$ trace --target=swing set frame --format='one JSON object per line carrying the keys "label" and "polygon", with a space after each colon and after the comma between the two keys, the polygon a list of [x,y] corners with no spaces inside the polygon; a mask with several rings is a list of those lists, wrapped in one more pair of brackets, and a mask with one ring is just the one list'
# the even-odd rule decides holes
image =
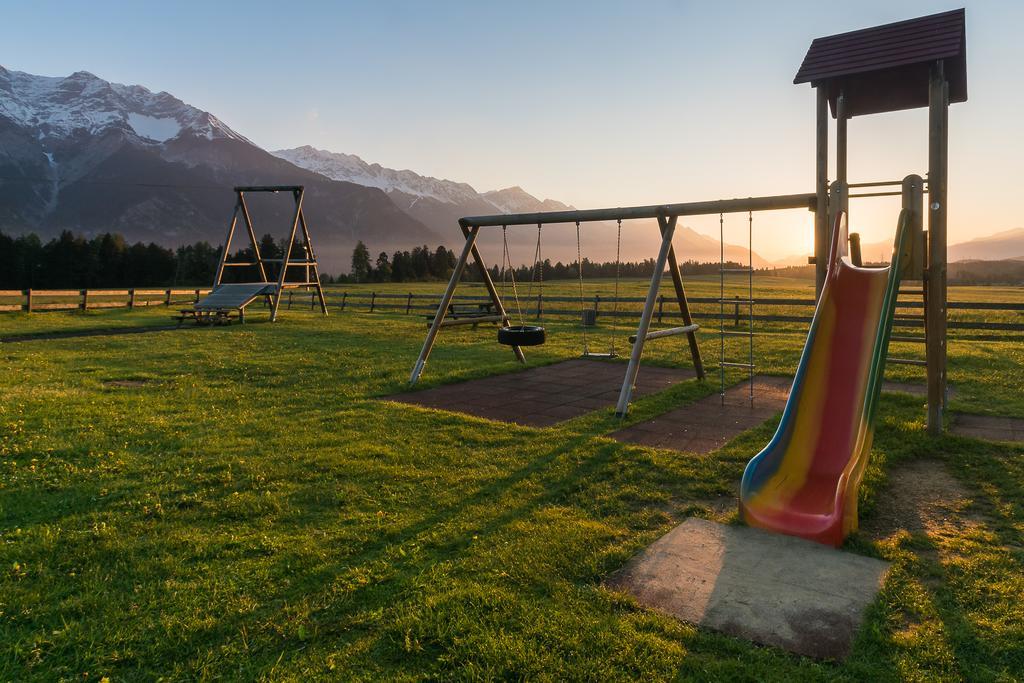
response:
{"label": "swing set frame", "polygon": [[[616,416],[624,417],[628,411],[645,343],[651,336],[650,327],[657,301],[659,289],[666,267],[670,274],[684,323],[679,332],[688,336],[691,357],[698,378],[703,379],[705,374],[678,263],[672,242],[679,216],[689,216],[773,210],[802,209],[815,211],[817,207],[817,194],[807,193],[659,205],[466,217],[458,220],[465,242],[410,377],[410,384],[415,384],[420,378],[444,322],[446,313],[468,264],[472,260],[503,325],[508,327],[510,319],[478,248],[475,242],[482,228],[506,228],[521,225],[540,226],[554,224],[656,219],[661,238],[654,269],[644,302],[616,408]],[[517,361],[526,362],[520,346],[511,346]]]}

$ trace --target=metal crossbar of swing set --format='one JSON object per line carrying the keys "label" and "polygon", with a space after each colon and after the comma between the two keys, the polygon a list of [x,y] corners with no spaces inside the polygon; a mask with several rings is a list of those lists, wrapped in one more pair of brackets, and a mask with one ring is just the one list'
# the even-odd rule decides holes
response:
{"label": "metal crossbar of swing set", "polygon": [[814,193],[781,195],[644,206],[599,209],[477,216],[461,218],[459,222],[462,227],[499,227],[504,226],[596,222],[674,217],[772,210],[800,209],[815,210],[817,199]]}

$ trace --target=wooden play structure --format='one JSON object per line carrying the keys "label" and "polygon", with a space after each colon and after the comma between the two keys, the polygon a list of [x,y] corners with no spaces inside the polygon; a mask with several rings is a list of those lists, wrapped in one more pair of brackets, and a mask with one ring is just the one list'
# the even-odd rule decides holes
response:
{"label": "wooden play structure", "polygon": [[[885,196],[902,196],[909,252],[901,277],[921,283],[919,288],[898,290],[900,294],[922,297],[925,313],[924,337],[893,337],[894,341],[917,342],[926,346],[926,361],[894,358],[887,361],[925,366],[928,385],[928,431],[941,434],[946,397],[946,255],[948,104],[967,100],[965,14],[963,9],[814,40],[793,82],[811,84],[816,94],[816,182],[813,192],[806,193],[632,207],[464,217],[459,221],[465,243],[413,369],[409,383],[415,383],[421,375],[468,263],[472,260],[493,304],[493,316],[502,323],[504,343],[510,344],[517,360],[524,361],[522,345],[515,344],[518,326],[513,325],[475,242],[482,229],[565,223],[578,225],[607,221],[656,219],[661,241],[643,306],[615,410],[621,417],[627,413],[645,342],[682,333],[689,337],[692,362],[701,378],[704,372],[672,240],[680,216],[746,213],[752,235],[754,212],[803,208],[814,212],[816,293],[820,296],[827,275],[831,235],[836,216],[849,213],[851,199]],[[851,118],[917,107],[929,108],[929,149],[927,179],[911,174],[900,180],[850,183],[847,177],[848,123]],[[650,330],[660,284],[666,268],[671,276],[683,324],[664,330]],[[834,180],[828,178],[829,111],[836,122],[836,156]],[[860,265],[858,235],[848,235],[850,259]],[[753,374],[753,341],[747,363],[721,363],[746,368]],[[923,207],[923,191],[928,193],[927,221]],[[752,264],[742,272],[752,283]],[[755,303],[752,292],[748,304],[752,310]]]}
{"label": "wooden play structure", "polygon": [[[182,310],[177,317],[180,323],[189,318],[199,324],[228,324],[234,317],[244,323],[245,308],[256,299],[263,298],[270,310],[270,321],[276,321],[282,296],[285,290],[298,288],[316,291],[322,314],[327,316],[327,308],[318,270],[318,265],[302,206],[304,193],[304,186],[240,186],[234,188],[236,202],[217,269],[211,293],[191,308]],[[290,193],[294,202],[290,231],[281,258],[267,258],[261,254],[250,212],[246,200],[246,193]],[[228,261],[239,218],[244,222],[252,254],[252,261]],[[226,268],[256,268],[258,280],[253,282],[223,282]],[[302,277],[297,280],[288,280],[290,268],[301,268]],[[293,254],[299,248],[303,255],[297,259]],[[278,267],[272,280],[270,274],[275,272],[273,266]]]}

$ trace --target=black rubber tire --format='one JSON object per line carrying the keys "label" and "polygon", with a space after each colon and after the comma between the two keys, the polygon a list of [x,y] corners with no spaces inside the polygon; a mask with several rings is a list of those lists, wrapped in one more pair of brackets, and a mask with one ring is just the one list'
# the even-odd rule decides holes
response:
{"label": "black rubber tire", "polygon": [[508,326],[499,328],[498,333],[498,343],[510,346],[538,346],[544,344],[546,340],[546,335],[545,328],[540,326],[520,325]]}

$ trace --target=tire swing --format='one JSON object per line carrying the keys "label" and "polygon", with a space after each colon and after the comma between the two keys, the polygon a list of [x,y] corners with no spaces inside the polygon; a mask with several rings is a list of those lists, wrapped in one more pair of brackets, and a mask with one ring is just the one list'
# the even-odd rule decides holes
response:
{"label": "tire swing", "polygon": [[[544,327],[539,325],[526,325],[518,295],[514,268],[511,261],[507,239],[507,226],[502,226],[503,250],[501,279],[503,297],[506,283],[506,271],[510,274],[512,293],[520,323],[519,325],[505,325],[498,329],[497,339],[500,344],[517,347],[538,346],[546,343],[546,331]],[[539,296],[542,296],[543,280],[541,253],[541,223],[537,224],[537,239],[533,269],[531,273],[530,285],[527,296],[528,302],[532,297],[532,289],[539,270]],[[538,319],[540,315],[540,306],[538,306]]]}

